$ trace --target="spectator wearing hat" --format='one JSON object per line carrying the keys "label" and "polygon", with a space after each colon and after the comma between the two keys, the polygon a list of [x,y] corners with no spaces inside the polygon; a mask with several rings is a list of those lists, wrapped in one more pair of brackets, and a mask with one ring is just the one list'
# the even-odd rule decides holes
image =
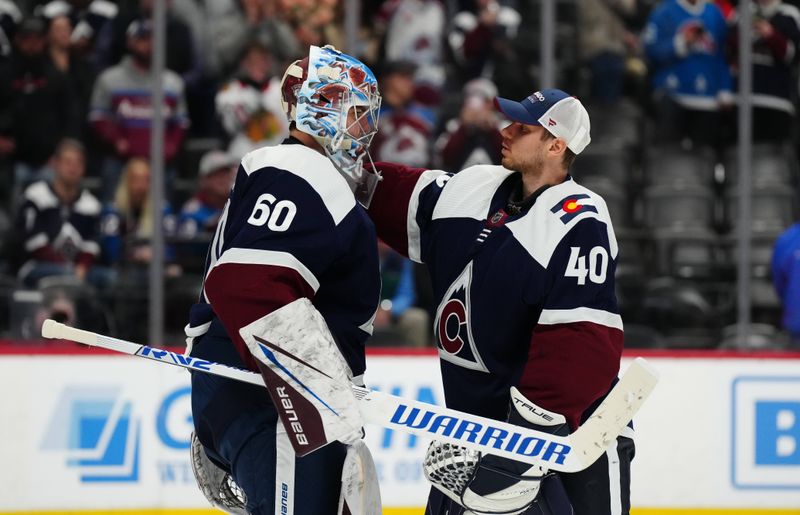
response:
{"label": "spectator wearing hat", "polygon": [[484,164],[500,164],[502,145],[501,125],[493,104],[493,99],[498,94],[496,86],[489,79],[477,78],[468,82],[463,89],[464,95],[459,117],[448,121],[445,125],[445,132],[437,139],[436,148],[437,166],[447,171],[456,172],[473,165]]}
{"label": "spectator wearing hat", "polygon": [[183,205],[179,216],[178,235],[181,244],[178,251],[181,261],[188,267],[198,264],[201,271],[207,251],[208,243],[213,235],[228,198],[239,162],[236,156],[220,150],[212,150],[202,156],[199,166],[199,182],[196,194]]}
{"label": "spectator wearing hat", "polygon": [[257,40],[253,40],[246,48],[240,61],[238,71],[232,79],[224,84],[216,96],[215,102],[218,115],[227,134],[231,138],[227,149],[234,157],[241,158],[250,151],[260,147],[276,145],[288,136],[289,130],[288,123],[281,104],[280,82],[272,73],[273,58],[270,49]]}
{"label": "spectator wearing hat", "polygon": [[[556,434],[572,433],[589,417],[617,379],[623,345],[623,328],[615,296],[616,240],[606,205],[601,196],[573,181],[568,168],[591,141],[589,115],[579,100],[560,89],[536,91],[520,101],[496,97],[497,108],[511,121],[502,131],[502,166],[477,165],[454,174],[377,162],[373,166],[383,174],[369,209],[379,237],[398,252],[428,266],[437,306],[434,325],[447,407]],[[433,515],[464,512],[459,499],[473,511],[487,513],[537,513],[534,504],[538,491],[558,512],[600,515],[620,514],[629,503],[630,464],[634,454],[633,433],[626,430],[599,460],[577,474],[555,472],[561,483],[533,483],[530,478],[543,475],[543,469],[496,457],[483,458],[479,469],[456,465],[470,479],[456,488],[435,478],[426,513]],[[435,445],[429,449],[429,457],[444,451]],[[529,415],[535,411],[548,417],[535,419]]]}
{"label": "spectator wearing hat", "polygon": [[[152,29],[150,20],[136,19],[127,28],[127,42],[128,54],[119,64],[108,69],[99,76],[93,89],[90,105],[89,119],[94,135],[107,146],[103,164],[103,198],[108,200],[116,187],[124,162],[133,157],[150,158],[150,130],[153,114],[151,95],[153,83],[150,71],[152,52]],[[164,155],[167,165],[167,175],[173,175],[172,164],[183,140],[189,123],[186,108],[183,80],[174,72],[165,69],[162,79],[164,98],[162,106],[165,124]]]}
{"label": "spectator wearing hat", "polygon": [[20,192],[29,184],[40,179],[52,177],[52,171],[48,163],[54,152],[59,141],[68,136],[74,136],[77,131],[79,116],[66,76],[51,65],[46,54],[46,24],[42,18],[26,18],[20,24],[14,38],[16,52],[0,69],[0,157],[6,157],[14,161],[15,191]]}
{"label": "spectator wearing hat", "polygon": [[[188,115],[192,122],[192,132],[198,135],[206,135],[216,130],[213,105],[213,97],[218,84],[205,74],[204,63],[205,58],[200,37],[194,30],[202,30],[202,27],[191,26],[187,18],[181,17],[175,1],[167,1],[165,17],[165,67],[180,76],[184,83],[184,93],[187,104]],[[127,46],[127,27],[136,19],[152,19],[154,0],[137,0],[127,12],[123,11],[112,23],[112,39],[108,61],[109,65],[118,63],[125,55]],[[199,12],[197,4],[194,0],[186,0],[183,5],[188,4]],[[203,14],[196,12],[197,16],[202,18]]]}
{"label": "spectator wearing hat", "polygon": [[433,110],[415,100],[415,89],[414,78],[416,67],[411,61],[393,61],[386,64],[382,70],[379,77],[382,100],[380,115],[381,130],[376,134],[371,147],[372,155],[376,160],[383,160],[401,163],[411,166],[426,166],[430,163],[432,150],[431,145],[436,118]]}

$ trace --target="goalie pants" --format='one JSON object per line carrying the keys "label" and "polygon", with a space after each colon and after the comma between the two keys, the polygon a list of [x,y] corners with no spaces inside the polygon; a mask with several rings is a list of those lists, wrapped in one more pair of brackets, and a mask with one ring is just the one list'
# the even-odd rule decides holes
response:
{"label": "goalie pants", "polygon": [[[629,437],[619,436],[615,447],[611,448],[586,470],[570,474],[559,473],[548,475],[543,481],[536,502],[523,515],[628,515],[630,511],[630,467],[635,451],[634,441]],[[464,509],[436,489],[431,488],[425,515],[461,515],[465,513]]]}
{"label": "goalie pants", "polygon": [[[230,473],[247,496],[247,510],[254,515],[279,514],[283,515],[300,514],[336,515],[340,496],[342,467],[346,453],[346,446],[336,441],[302,458],[297,458],[265,388],[199,372],[192,372],[192,410],[195,432],[211,460]],[[214,320],[208,333],[195,339],[191,355],[240,368],[246,368],[218,320]]]}

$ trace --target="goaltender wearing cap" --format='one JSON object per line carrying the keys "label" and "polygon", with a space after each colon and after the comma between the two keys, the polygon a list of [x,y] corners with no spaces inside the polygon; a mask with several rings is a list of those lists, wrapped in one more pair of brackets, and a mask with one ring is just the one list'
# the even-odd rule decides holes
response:
{"label": "goaltender wearing cap", "polygon": [[[427,265],[437,306],[434,327],[441,364],[442,379],[447,407],[559,435],[576,431],[593,412],[617,379],[623,342],[623,327],[614,293],[617,246],[608,209],[601,196],[577,183],[568,172],[572,163],[591,141],[589,114],[578,99],[556,88],[537,91],[520,101],[495,97],[495,107],[511,122],[502,129],[501,166],[475,165],[453,174],[380,162],[374,165],[383,174],[369,210],[379,237],[397,251]],[[595,463],[579,473],[556,472],[495,456],[477,456],[464,449],[434,442],[429,449],[423,464],[425,474],[432,485],[426,515],[481,513],[541,515],[616,515],[630,513],[630,466],[634,451],[631,428],[627,428]]]}

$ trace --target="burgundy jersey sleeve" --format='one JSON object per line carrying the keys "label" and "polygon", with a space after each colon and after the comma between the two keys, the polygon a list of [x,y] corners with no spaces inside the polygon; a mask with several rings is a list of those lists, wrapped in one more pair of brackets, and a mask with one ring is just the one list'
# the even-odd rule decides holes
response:
{"label": "burgundy jersey sleeve", "polygon": [[577,428],[584,412],[598,399],[606,394],[617,376],[623,344],[623,327],[618,311],[614,289],[616,245],[605,224],[592,217],[579,222],[557,246],[547,266],[547,287],[542,311],[532,332],[526,365],[519,383],[520,390],[532,401],[544,408],[565,415],[572,430]]}
{"label": "burgundy jersey sleeve", "polygon": [[382,179],[379,183],[369,208],[369,214],[375,224],[378,237],[399,253],[417,262],[424,262],[421,247],[421,234],[429,226],[434,208],[441,192],[451,175],[443,171],[407,167],[396,163],[377,162],[374,168],[382,174]]}

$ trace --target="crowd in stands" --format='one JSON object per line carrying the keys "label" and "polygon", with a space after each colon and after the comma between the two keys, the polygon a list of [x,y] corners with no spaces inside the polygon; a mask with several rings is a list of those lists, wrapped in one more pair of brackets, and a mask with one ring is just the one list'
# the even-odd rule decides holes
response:
{"label": "crowd in stands", "polygon": [[[155,224],[162,224],[166,240],[167,341],[179,342],[189,305],[198,294],[206,251],[240,158],[251,149],[280,143],[289,131],[279,98],[280,73],[312,45],[330,44],[345,49],[343,0],[171,0],[167,2],[166,71],[161,78],[164,95],[164,181],[168,197],[160,220],[152,220],[150,193],[150,141],[153,38],[153,0],[0,0],[0,338],[34,338],[37,324],[46,316],[138,341],[147,338],[147,268],[154,255],[150,242]],[[571,169],[577,181],[605,196],[619,241],[618,294],[628,346],[683,348],[737,347],[744,344],[735,338],[738,192],[736,154],[738,39],[746,30],[753,38],[752,286],[753,322],[747,348],[786,348],[800,345],[800,240],[798,233],[797,111],[800,14],[793,0],[596,0],[557,0],[556,85],[581,97],[592,117],[592,143]],[[539,0],[387,0],[360,3],[360,26],[352,53],[371,65],[379,79],[382,96],[380,129],[371,146],[372,158],[455,172],[476,164],[499,164],[503,121],[494,110],[493,97],[525,98],[539,82]],[[376,321],[376,342],[390,345],[430,346],[434,312],[426,270],[381,246],[384,294]],[[751,11],[753,25],[740,27],[740,9]]]}

